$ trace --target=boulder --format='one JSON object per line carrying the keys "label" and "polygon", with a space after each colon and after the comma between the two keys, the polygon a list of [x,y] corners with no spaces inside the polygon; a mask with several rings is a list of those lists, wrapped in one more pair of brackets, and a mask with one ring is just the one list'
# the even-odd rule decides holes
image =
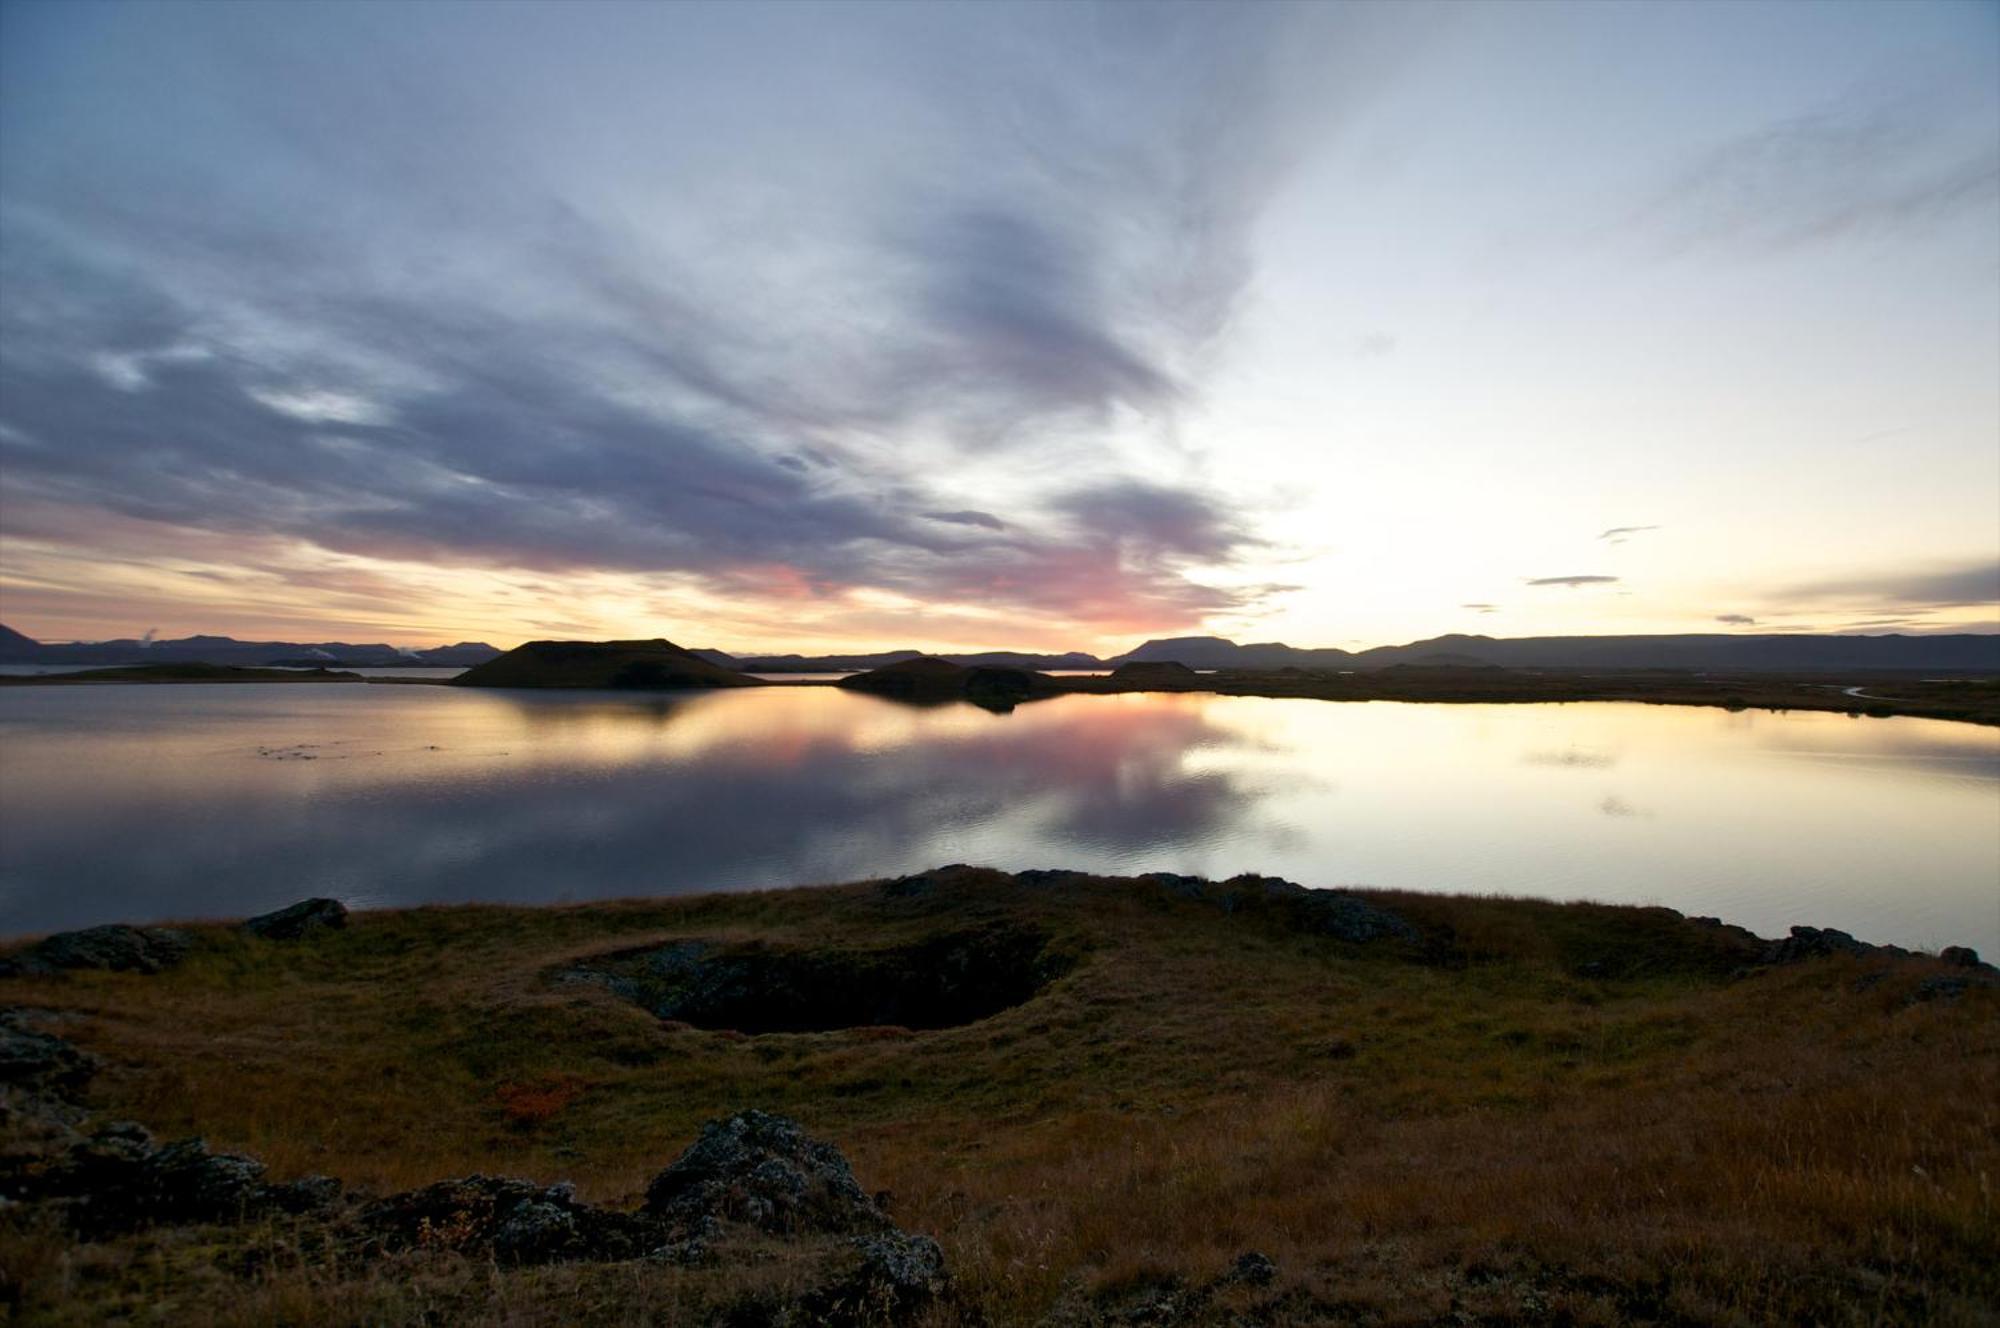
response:
{"label": "boulder", "polygon": [[1262,1287],[1270,1285],[1276,1276],[1276,1264],[1271,1258],[1259,1252],[1249,1251],[1239,1256],[1222,1280],[1252,1287]]}
{"label": "boulder", "polygon": [[284,908],[249,919],[242,924],[242,929],[250,934],[277,941],[297,940],[323,930],[345,928],[349,911],[339,900],[317,897],[304,900]]}
{"label": "boulder", "polygon": [[1956,967],[1975,968],[1984,967],[1976,949],[1964,946],[1946,946],[1939,953],[1939,958],[1945,962]]}
{"label": "boulder", "polygon": [[890,1229],[890,1224],[858,1182],[838,1149],[809,1137],[795,1121],[751,1109],[705,1125],[697,1141],[649,1184],[642,1212],[676,1227],[695,1227],[707,1220],[740,1222],[769,1233],[784,1235],[870,1233]]}
{"label": "boulder", "polygon": [[184,933],[164,928],[144,928],[115,924],[50,935],[19,953],[5,964],[5,973],[44,974],[70,970],[129,971],[153,975],[182,961],[192,944]]}
{"label": "boulder", "polygon": [[623,1259],[637,1257],[660,1242],[657,1224],[626,1214],[577,1202],[569,1184],[542,1186],[528,1180],[476,1175],[443,1181],[379,1200],[362,1209],[358,1221],[377,1249],[392,1250],[415,1248],[445,1249],[513,1264],[537,1264],[576,1259]]}
{"label": "boulder", "polygon": [[83,1087],[99,1067],[98,1059],[62,1038],[24,1026],[20,1011],[0,1011],[0,1084],[61,1097],[71,1096]]}
{"label": "boulder", "polygon": [[933,1239],[892,1229],[883,1233],[858,1237],[850,1243],[855,1257],[848,1267],[802,1298],[800,1306],[805,1322],[817,1325],[869,1325],[907,1322],[949,1295],[950,1281],[941,1249]]}

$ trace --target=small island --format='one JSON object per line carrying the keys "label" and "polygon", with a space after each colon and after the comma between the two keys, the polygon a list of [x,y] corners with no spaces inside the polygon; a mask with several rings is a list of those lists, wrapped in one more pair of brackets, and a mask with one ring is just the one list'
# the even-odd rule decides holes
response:
{"label": "small island", "polygon": [[169,663],[128,665],[80,670],[72,672],[25,675],[0,675],[0,685],[21,686],[112,684],[359,683],[369,681],[362,674],[322,667],[300,668],[253,667],[194,662]]}

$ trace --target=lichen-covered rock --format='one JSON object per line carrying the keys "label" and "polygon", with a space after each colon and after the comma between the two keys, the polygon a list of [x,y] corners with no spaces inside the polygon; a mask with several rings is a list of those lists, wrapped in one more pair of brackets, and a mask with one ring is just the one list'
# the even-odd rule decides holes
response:
{"label": "lichen-covered rock", "polygon": [[858,1183],[842,1154],[830,1145],[811,1138],[794,1120],[752,1109],[705,1125],[698,1140],[649,1184],[643,1212],[675,1226],[692,1226],[708,1219],[743,1223],[773,1234],[869,1232],[889,1228],[888,1221]]}
{"label": "lichen-covered rock", "polygon": [[25,1184],[23,1198],[59,1202],[75,1228],[97,1234],[131,1230],[158,1223],[229,1222],[272,1207],[272,1187],[265,1185],[263,1164],[245,1155],[213,1152],[202,1138],[188,1138],[157,1147],[143,1128],[130,1122],[113,1122],[77,1140]]}
{"label": "lichen-covered rock", "polygon": [[145,928],[116,924],[51,935],[24,950],[0,967],[0,973],[45,974],[71,970],[129,971],[153,975],[180,962],[192,946],[185,933],[163,928]]}
{"label": "lichen-covered rock", "polygon": [[142,1167],[148,1217],[155,1221],[222,1221],[240,1218],[259,1207],[264,1191],[264,1164],[244,1155],[212,1152],[202,1138],[191,1138],[173,1142],[153,1152]]}
{"label": "lichen-covered rock", "polygon": [[21,1011],[0,1011],[0,1083],[31,1092],[66,1097],[75,1093],[87,1083],[101,1063],[97,1058],[60,1037],[25,1026]]}
{"label": "lichen-covered rock", "polygon": [[348,911],[345,905],[336,899],[316,897],[304,900],[281,909],[249,919],[242,924],[243,931],[271,940],[287,941],[300,939],[319,931],[344,928],[347,923]]}
{"label": "lichen-covered rock", "polygon": [[1223,1280],[1251,1287],[1269,1286],[1276,1276],[1276,1264],[1270,1257],[1258,1252],[1250,1251],[1244,1253],[1237,1258]]}
{"label": "lichen-covered rock", "polygon": [[942,1252],[934,1239],[893,1230],[855,1238],[851,1243],[855,1256],[851,1265],[802,1298],[799,1307],[804,1322],[830,1326],[890,1324],[907,1322],[949,1294],[950,1282]]}
{"label": "lichen-covered rock", "polygon": [[630,1215],[577,1202],[569,1185],[542,1186],[520,1179],[477,1175],[444,1181],[376,1201],[360,1211],[359,1225],[376,1247],[388,1250],[416,1248],[445,1249],[515,1264],[535,1264],[578,1259],[622,1259],[636,1257],[658,1243],[658,1224]]}

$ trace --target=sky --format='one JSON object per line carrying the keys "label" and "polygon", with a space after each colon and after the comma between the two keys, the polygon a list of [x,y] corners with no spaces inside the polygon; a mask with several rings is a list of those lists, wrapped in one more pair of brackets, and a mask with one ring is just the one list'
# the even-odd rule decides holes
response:
{"label": "sky", "polygon": [[209,632],[261,639],[436,642],[657,636],[722,649],[1120,649],[1165,634],[1361,647],[1444,634],[2000,630],[2000,6],[1993,3],[1169,4],[64,3],[0,0],[0,621],[45,641]]}

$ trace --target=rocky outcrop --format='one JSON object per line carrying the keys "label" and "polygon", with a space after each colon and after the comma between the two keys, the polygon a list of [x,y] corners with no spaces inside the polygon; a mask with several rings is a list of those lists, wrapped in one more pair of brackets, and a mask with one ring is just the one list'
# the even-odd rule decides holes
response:
{"label": "rocky outcrop", "polygon": [[321,931],[345,928],[348,918],[348,908],[336,899],[315,897],[247,920],[241,925],[244,932],[270,940],[287,941],[297,940]]}
{"label": "rocky outcrop", "polygon": [[698,1140],[653,1180],[647,1189],[643,1213],[674,1227],[698,1227],[706,1222],[738,1222],[772,1234],[842,1234],[888,1230],[891,1224],[859,1184],[840,1151],[807,1135],[793,1120],[752,1109],[705,1125]]}
{"label": "rocky outcrop", "polygon": [[[641,1259],[700,1265],[738,1257],[767,1258],[771,1236],[792,1242],[809,1275],[799,1289],[760,1309],[771,1321],[823,1325],[895,1324],[908,1321],[950,1294],[950,1278],[936,1241],[897,1229],[860,1185],[842,1154],[785,1117],[751,1109],[705,1125],[698,1139],[650,1183],[641,1209],[626,1211],[580,1202],[568,1183],[549,1185],[514,1178],[471,1175],[364,1202],[344,1201],[339,1183],[324,1176],[273,1184],[256,1158],[213,1150],[199,1137],[158,1145],[141,1126],[112,1122],[85,1133],[49,1120],[42,1150],[11,1149],[0,1157],[0,1204],[36,1205],[83,1239],[105,1239],[150,1226],[234,1223],[281,1213],[305,1220],[360,1257],[387,1257],[410,1251],[447,1251],[508,1266]],[[61,1040],[0,1022],[0,1055],[12,1046],[13,1083],[88,1072],[61,1052]],[[752,1243],[737,1249],[735,1233],[756,1233]]]}
{"label": "rocky outcrop", "polygon": [[0,963],[0,976],[19,974],[36,975],[75,970],[125,971],[154,974],[181,962],[192,946],[185,933],[165,928],[146,928],[115,924],[50,935]]}
{"label": "rocky outcrop", "polygon": [[941,1249],[932,1238],[893,1230],[852,1239],[846,1268],[836,1268],[820,1286],[804,1295],[798,1307],[804,1322],[819,1325],[856,1325],[904,1322],[949,1296],[950,1280]]}
{"label": "rocky outcrop", "polygon": [[69,1225],[86,1235],[101,1236],[158,1224],[229,1222],[273,1211],[297,1213],[324,1206],[338,1196],[338,1183],[319,1177],[282,1184],[266,1183],[263,1163],[241,1154],[215,1152],[199,1137],[156,1146],[144,1128],[129,1122],[113,1122],[74,1139],[38,1167],[28,1168],[10,1178],[11,1199],[52,1205],[62,1211]]}
{"label": "rocky outcrop", "polygon": [[31,1094],[69,1100],[79,1093],[100,1066],[98,1059],[60,1037],[28,1026],[26,1013],[18,1010],[0,1010],[0,1086]]}
{"label": "rocky outcrop", "polygon": [[545,1186],[521,1179],[475,1175],[439,1182],[370,1203],[361,1210],[357,1220],[372,1249],[388,1252],[417,1248],[446,1249],[510,1264],[536,1264],[572,1260],[611,1260],[638,1257],[663,1242],[656,1224],[639,1217],[578,1202],[569,1184]]}

